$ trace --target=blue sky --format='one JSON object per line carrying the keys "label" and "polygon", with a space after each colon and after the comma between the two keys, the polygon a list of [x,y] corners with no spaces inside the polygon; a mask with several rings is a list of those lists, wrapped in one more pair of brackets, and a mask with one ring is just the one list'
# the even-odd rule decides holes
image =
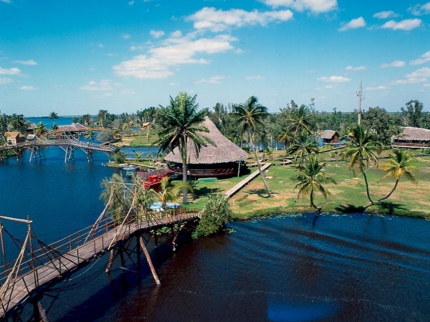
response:
{"label": "blue sky", "polygon": [[113,113],[131,112],[152,106],[168,105],[170,97],[183,90],[191,95],[197,94],[197,101],[200,107],[212,107],[217,103],[242,103],[252,94],[272,112],[276,112],[292,100],[299,104],[308,104],[314,99],[316,109],[330,111],[335,107],[342,111],[352,111],[358,107],[357,92],[362,79],[365,98],[362,104],[363,108],[379,106],[389,111],[397,111],[411,99],[421,100],[428,112],[430,104],[430,1],[357,0],[243,0],[239,1],[205,0],[182,1],[166,0],[124,0],[56,1],[0,0],[0,111],[7,114],[22,113],[26,116],[48,115],[52,110],[62,115],[96,114],[101,108]]}

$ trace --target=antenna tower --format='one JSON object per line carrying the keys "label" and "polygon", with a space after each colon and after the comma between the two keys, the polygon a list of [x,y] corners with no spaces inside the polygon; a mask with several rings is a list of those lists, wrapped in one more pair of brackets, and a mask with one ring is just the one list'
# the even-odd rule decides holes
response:
{"label": "antenna tower", "polygon": [[362,124],[361,123],[362,111],[361,106],[361,102],[365,99],[364,94],[362,90],[362,81],[360,81],[360,87],[358,92],[356,92],[356,94],[359,98],[358,111],[358,125]]}

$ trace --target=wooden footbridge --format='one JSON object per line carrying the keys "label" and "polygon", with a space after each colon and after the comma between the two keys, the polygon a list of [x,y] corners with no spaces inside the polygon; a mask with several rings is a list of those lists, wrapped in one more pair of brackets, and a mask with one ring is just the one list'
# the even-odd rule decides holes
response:
{"label": "wooden footbridge", "polygon": [[97,151],[104,152],[108,154],[113,153],[113,148],[107,145],[100,144],[89,142],[84,142],[72,137],[68,138],[54,139],[47,139],[38,137],[33,140],[18,143],[14,145],[8,145],[0,146],[0,161],[4,151],[11,151],[19,158],[22,154],[24,150],[29,149],[30,151],[30,163],[35,158],[44,158],[43,152],[44,148],[52,146],[60,147],[65,153],[64,161],[67,162],[74,158],[74,151],[77,149],[81,149],[87,156],[88,161],[92,161],[93,153]]}
{"label": "wooden footbridge", "polygon": [[[0,320],[5,320],[10,316],[14,320],[19,320],[16,316],[27,302],[32,302],[35,308],[34,316],[38,316],[42,320],[47,321],[44,311],[39,300],[44,292],[57,283],[67,278],[70,274],[110,251],[110,256],[106,271],[108,272],[114,258],[114,250],[120,248],[134,237],[138,240],[137,245],[144,252],[156,283],[160,284],[159,280],[142,237],[142,233],[153,233],[156,229],[167,226],[172,228],[172,233],[174,226],[179,227],[178,232],[186,223],[197,221],[200,217],[200,213],[195,210],[186,210],[180,209],[159,212],[147,211],[139,211],[133,199],[129,212],[123,215],[120,223],[111,216],[106,217],[109,201],[97,221],[91,226],[76,232],[51,244],[45,244],[37,239],[31,227],[32,220],[27,220],[0,216],[0,238],[3,256],[3,270],[0,274]],[[21,249],[16,260],[10,263],[6,262],[5,247],[3,242],[6,235],[10,235],[2,222],[10,220],[27,224],[27,233],[24,241],[20,242],[12,236],[16,244],[21,245]],[[108,199],[112,201],[113,191]],[[121,253],[121,259],[123,262],[123,254]]]}

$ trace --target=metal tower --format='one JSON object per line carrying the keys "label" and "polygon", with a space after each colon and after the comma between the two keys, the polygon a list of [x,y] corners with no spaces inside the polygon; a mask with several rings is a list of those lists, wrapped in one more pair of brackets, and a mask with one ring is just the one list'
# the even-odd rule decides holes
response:
{"label": "metal tower", "polygon": [[358,125],[362,124],[361,123],[362,111],[361,106],[361,102],[365,99],[364,94],[362,90],[362,81],[360,81],[360,87],[358,92],[356,92],[356,94],[359,98],[358,111]]}

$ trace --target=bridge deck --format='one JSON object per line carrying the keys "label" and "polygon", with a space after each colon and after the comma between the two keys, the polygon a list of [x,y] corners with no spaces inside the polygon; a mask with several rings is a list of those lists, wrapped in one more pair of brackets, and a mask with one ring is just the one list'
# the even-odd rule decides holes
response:
{"label": "bridge deck", "polygon": [[23,142],[19,143],[15,145],[8,145],[0,146],[0,152],[2,151],[13,150],[19,148],[43,147],[54,146],[69,146],[96,151],[101,151],[109,153],[113,151],[113,148],[109,146],[95,143],[87,142],[80,141],[76,139],[63,139],[49,140],[37,138],[36,140]]}
{"label": "bridge deck", "polygon": [[[50,284],[59,282],[68,273],[87,263],[95,258],[105,254],[112,242],[113,246],[120,241],[127,239],[136,232],[170,224],[176,223],[198,218],[199,214],[196,212],[185,212],[181,213],[175,212],[174,215],[162,216],[154,220],[137,222],[116,227],[107,231],[101,235],[95,236],[83,244],[69,251],[54,259],[50,259],[47,263],[36,267],[34,270],[30,270],[18,277],[12,287],[8,288],[2,296],[0,308],[0,318],[5,316],[6,313],[17,305],[25,301],[38,288]],[[54,254],[44,254],[44,256],[50,256],[54,257]]]}
{"label": "bridge deck", "polygon": [[[227,191],[226,190],[225,194],[228,198],[232,197],[235,193],[241,189],[251,181],[257,176],[259,175],[259,170],[257,170],[255,171],[247,177],[238,183],[233,187]],[[273,163],[266,163],[261,165],[261,171],[263,171],[269,168],[272,164]]]}

